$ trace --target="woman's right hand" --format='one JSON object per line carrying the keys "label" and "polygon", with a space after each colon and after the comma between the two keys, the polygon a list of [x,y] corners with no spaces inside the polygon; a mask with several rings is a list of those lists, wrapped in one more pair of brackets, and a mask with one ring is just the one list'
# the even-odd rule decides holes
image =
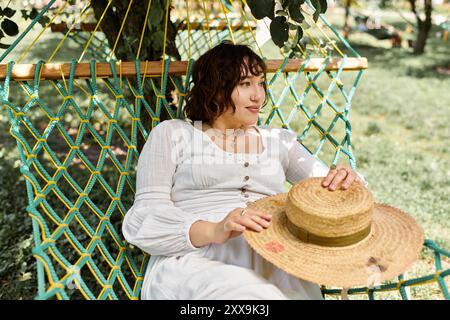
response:
{"label": "woman's right hand", "polygon": [[[229,239],[239,236],[247,229],[259,232],[270,226],[272,217],[271,215],[258,210],[247,208],[236,208],[231,211],[228,214],[222,221],[216,223],[214,230],[214,243],[223,244]],[[242,210],[246,210],[244,215],[241,215]]]}

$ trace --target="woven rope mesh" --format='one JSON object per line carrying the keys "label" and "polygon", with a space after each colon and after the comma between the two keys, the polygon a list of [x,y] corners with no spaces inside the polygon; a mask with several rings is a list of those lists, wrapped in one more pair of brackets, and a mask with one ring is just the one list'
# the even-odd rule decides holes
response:
{"label": "woven rope mesh", "polygon": [[[21,163],[20,171],[26,179],[28,214],[33,221],[34,245],[33,253],[38,264],[38,284],[37,299],[138,299],[147,262],[149,256],[125,242],[121,233],[121,222],[127,210],[133,204],[139,139],[146,140],[151,129],[164,119],[184,117],[182,109],[189,84],[191,68],[195,60],[205,51],[224,40],[247,44],[263,56],[270,65],[267,79],[269,100],[259,117],[259,123],[291,129],[298,133],[298,141],[327,165],[338,162],[347,163],[356,169],[356,160],[352,151],[349,115],[352,100],[366,63],[321,16],[316,24],[310,16],[306,15],[305,36],[300,49],[295,55],[274,46],[268,33],[268,22],[254,19],[244,1],[174,1],[170,18],[178,30],[176,40],[182,71],[170,69],[174,58],[166,53],[155,65],[140,59],[138,53],[131,61],[117,61],[113,46],[107,42],[100,21],[96,20],[88,1],[78,1],[76,7],[66,3],[58,8],[53,0],[41,10],[38,16],[23,29],[11,48],[0,53],[0,111],[9,118],[11,136],[16,140]],[[433,281],[446,298],[450,298],[443,279],[450,273],[440,265],[441,256],[450,257],[430,241],[426,245],[434,254],[437,273],[373,290],[365,288],[349,290],[349,294],[363,292],[371,299],[377,291],[397,290],[404,299],[409,296],[404,292],[406,287]],[[36,22],[44,15],[51,19],[44,29]],[[146,1],[138,5],[151,16],[151,10]],[[45,40],[48,50],[34,50]],[[341,291],[324,288],[324,293],[334,295]],[[144,114],[152,124],[142,122]],[[80,74],[83,67],[89,74]],[[145,22],[141,38],[145,36]]]}

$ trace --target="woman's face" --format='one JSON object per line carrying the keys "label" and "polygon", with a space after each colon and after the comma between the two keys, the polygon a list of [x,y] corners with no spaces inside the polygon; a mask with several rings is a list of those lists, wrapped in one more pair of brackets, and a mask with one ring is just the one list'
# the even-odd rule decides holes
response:
{"label": "woman's face", "polygon": [[220,116],[225,122],[229,122],[239,126],[242,125],[246,126],[249,125],[253,125],[257,123],[258,115],[265,100],[265,93],[264,86],[265,78],[263,74],[255,76],[249,73],[247,77],[242,79],[234,89],[231,95],[231,98],[236,108],[235,114],[231,107],[224,113]]}

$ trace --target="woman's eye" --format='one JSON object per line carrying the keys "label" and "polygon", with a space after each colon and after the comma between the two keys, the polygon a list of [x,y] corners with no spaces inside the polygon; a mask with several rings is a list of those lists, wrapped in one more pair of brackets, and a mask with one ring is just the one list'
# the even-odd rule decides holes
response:
{"label": "woman's eye", "polygon": [[250,82],[242,82],[241,85],[244,86],[249,86],[250,84]]}
{"label": "woman's eye", "polygon": [[260,86],[264,86],[265,85],[265,81],[259,83]]}

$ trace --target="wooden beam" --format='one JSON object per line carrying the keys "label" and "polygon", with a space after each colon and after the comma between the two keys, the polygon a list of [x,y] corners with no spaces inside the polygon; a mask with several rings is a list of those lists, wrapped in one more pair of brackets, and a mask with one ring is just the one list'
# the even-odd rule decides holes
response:
{"label": "wooden beam", "polygon": [[[363,58],[347,58],[344,64],[343,70],[350,71],[354,71],[368,68],[368,62],[366,58],[362,57]],[[308,62],[303,71],[318,71],[322,66],[325,60],[324,58],[311,58]],[[305,59],[289,59],[288,63],[287,63],[283,69],[283,71],[289,72],[293,72],[299,70],[303,63],[304,63]],[[342,63],[343,58],[331,58],[326,66],[325,70],[330,71],[337,71]],[[278,70],[284,60],[280,60],[270,60],[266,61],[267,68],[268,72],[274,72]]]}
{"label": "wooden beam", "polygon": [[[72,28],[71,32],[80,31],[86,31],[91,32],[89,31],[94,31],[97,24],[95,23],[83,23],[83,22],[78,24]],[[63,22],[59,23],[51,23],[50,26],[52,32],[67,32],[69,29],[67,23]],[[98,27],[97,31],[102,31],[101,26]]]}
{"label": "wooden beam", "polygon": [[[190,22],[190,28],[194,30],[200,29],[201,30],[224,30],[228,28],[228,21],[222,20],[218,22],[213,20],[208,27],[204,22]],[[249,21],[248,23],[241,21],[231,21],[231,28],[233,31],[240,30],[252,30],[256,28],[256,22]],[[187,29],[188,25],[184,20],[178,27],[179,30]]]}
{"label": "wooden beam", "polygon": [[[191,30],[225,30],[228,26],[228,22],[222,20],[217,23],[213,21],[210,24],[209,29],[205,23],[199,22],[191,22],[190,25]],[[249,22],[249,24],[239,21],[235,22],[231,21],[231,28],[233,31],[240,30],[252,30],[256,28],[256,22]],[[80,23],[71,29],[71,32],[82,31],[91,32],[95,30],[97,23]],[[68,25],[64,22],[59,23],[52,23],[50,26],[52,32],[67,32],[69,29]],[[187,29],[187,23],[183,21],[179,24],[178,30],[182,30]],[[98,32],[102,32],[101,25],[97,30]]]}
{"label": "wooden beam", "polygon": [[[49,80],[62,79],[62,74],[64,74],[64,78],[68,80],[70,73],[70,63],[59,64],[55,63],[51,63],[42,65],[40,79],[45,80]],[[34,79],[34,73],[36,68],[36,64],[15,64],[12,69],[11,80],[20,81]],[[162,61],[141,61],[139,73],[143,76],[144,72],[149,77],[160,77],[162,72]],[[344,65],[344,70],[351,71],[355,71],[368,68],[368,63],[366,58],[347,58]],[[122,77],[134,77],[136,73],[134,62],[116,62],[116,70],[119,75],[121,71]],[[188,61],[174,61],[169,64],[169,75],[186,75]],[[75,79],[91,78],[90,63],[78,63],[75,67]],[[111,78],[112,74],[109,63],[103,62],[96,62],[96,78]],[[299,59],[290,59],[283,69],[283,72],[295,72],[301,67],[305,60]],[[312,58],[308,63],[303,71],[318,71],[326,59],[321,58]],[[272,73],[276,72],[284,60],[278,60],[266,60],[267,72]],[[331,58],[325,69],[329,71],[337,71],[342,61],[342,58]],[[5,79],[7,72],[7,64],[0,64],[0,81]]]}

